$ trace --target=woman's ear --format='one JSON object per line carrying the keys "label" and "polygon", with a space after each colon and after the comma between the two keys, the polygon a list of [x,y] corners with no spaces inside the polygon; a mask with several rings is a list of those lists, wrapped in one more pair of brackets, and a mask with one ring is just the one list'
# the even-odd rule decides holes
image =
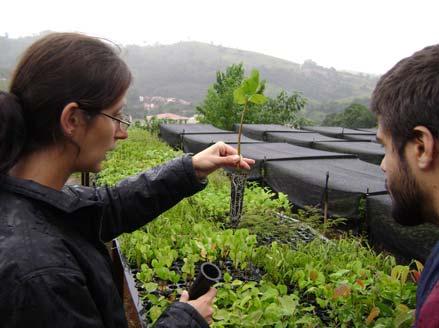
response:
{"label": "woman's ear", "polygon": [[79,105],[75,102],[70,102],[63,108],[60,119],[60,125],[63,132],[65,136],[72,137],[81,125],[81,122],[83,117],[80,112]]}
{"label": "woman's ear", "polygon": [[417,126],[413,129],[415,136],[413,142],[414,150],[414,154],[416,157],[416,163],[420,169],[427,169],[438,160],[436,158],[437,154],[437,146],[438,140],[433,136],[431,132],[427,127],[423,126]]}

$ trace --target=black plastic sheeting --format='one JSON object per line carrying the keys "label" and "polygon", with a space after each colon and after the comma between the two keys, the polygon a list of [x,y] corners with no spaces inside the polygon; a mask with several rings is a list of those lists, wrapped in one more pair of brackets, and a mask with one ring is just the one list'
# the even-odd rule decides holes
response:
{"label": "black plastic sheeting", "polygon": [[[182,139],[183,147],[184,152],[197,153],[203,150],[213,144],[219,141],[222,141],[226,143],[237,143],[238,139],[238,134],[236,133],[221,134],[194,134],[182,135]],[[248,138],[244,136],[241,136],[241,144],[254,143],[261,143],[261,141]]]}
{"label": "black plastic sheeting", "polygon": [[365,142],[359,141],[357,142],[317,142],[313,143],[312,147],[318,149],[328,151],[343,152],[341,153],[355,154],[362,160],[370,163],[379,165],[384,157],[384,149],[379,144],[370,142]]}
{"label": "black plastic sheeting", "polygon": [[[315,159],[319,159],[330,158],[334,159],[339,158],[351,158],[355,157],[351,155],[324,151],[291,145],[286,143],[264,143],[248,144],[241,144],[241,154],[245,157],[254,159],[256,162],[253,166],[249,174],[249,179],[263,179],[265,174],[266,169],[265,166],[268,161],[292,160]],[[237,148],[237,144],[229,144],[234,147]]]}
{"label": "black plastic sheeting", "polygon": [[[309,131],[300,130],[276,124],[243,124],[242,129],[242,134],[250,138],[258,140],[267,141],[266,137],[267,133],[272,132],[293,132],[291,133],[298,132],[307,132]],[[239,124],[235,124],[234,129],[237,133],[239,130]]]}
{"label": "black plastic sheeting", "polygon": [[376,135],[377,131],[377,128],[360,128],[356,129],[356,130],[368,132]]}
{"label": "black plastic sheeting", "polygon": [[359,141],[366,141],[370,142],[377,143],[376,136],[375,134],[365,135],[348,134],[344,134],[343,138],[348,140]]}
{"label": "black plastic sheeting", "polygon": [[217,128],[212,125],[208,124],[160,124],[159,129],[159,136],[164,140],[171,146],[175,148],[182,148],[182,136],[189,134],[209,134],[207,135],[216,134],[232,134],[233,132],[228,131]]}
{"label": "black plastic sheeting", "polygon": [[267,141],[272,142],[285,142],[294,145],[306,147],[311,148],[313,147],[313,143],[318,142],[324,141],[326,142],[330,141],[335,142],[341,142],[345,140],[324,136],[318,133],[308,132],[303,133],[303,132],[290,133],[282,132],[267,132],[266,137]]}
{"label": "black plastic sheeting", "polygon": [[360,200],[367,193],[374,193],[385,192],[385,178],[382,172],[378,166],[364,162],[358,159],[312,159],[309,160],[270,161],[266,163],[266,169],[264,181],[276,191],[286,193],[292,203],[300,207],[318,205],[322,206],[323,197],[325,192],[326,180],[326,174],[329,173],[328,188],[328,214],[357,219],[361,218]]}
{"label": "black plastic sheeting", "polygon": [[306,126],[302,129],[309,131],[316,132],[329,137],[347,139],[351,140],[364,141],[371,141],[375,142],[376,138],[375,133],[367,131],[358,130],[340,127],[315,126]]}
{"label": "black plastic sheeting", "polygon": [[367,222],[369,238],[370,242],[376,247],[385,249],[399,255],[403,256],[405,260],[417,259],[423,262],[426,260],[431,250],[439,239],[439,227],[429,223],[409,227],[398,224],[391,216],[391,197],[388,195],[381,195],[377,196],[367,196]]}
{"label": "black plastic sheeting", "polygon": [[382,147],[376,143],[365,141],[359,141],[340,139],[324,136],[318,133],[296,133],[274,132],[270,132],[266,134],[266,139],[271,142],[284,142],[300,146],[318,149],[327,151],[331,151],[349,154],[353,154],[357,156],[362,160],[375,164],[380,164],[382,159],[384,156],[384,151]]}

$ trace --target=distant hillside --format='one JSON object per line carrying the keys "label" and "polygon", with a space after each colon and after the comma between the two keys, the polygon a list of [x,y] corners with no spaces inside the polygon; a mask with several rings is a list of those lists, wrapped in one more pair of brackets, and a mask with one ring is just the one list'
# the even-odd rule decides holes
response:
{"label": "distant hillside", "polygon": [[[171,97],[185,100],[192,103],[192,108],[204,99],[208,87],[215,81],[216,71],[223,70],[231,64],[243,62],[247,72],[254,68],[259,69],[262,78],[267,80],[267,95],[273,95],[283,89],[289,92],[296,91],[302,92],[305,97],[309,99],[308,115],[318,117],[313,111],[317,111],[321,114],[338,111],[344,108],[353,100],[367,105],[371,92],[377,81],[377,77],[365,74],[355,74],[337,71],[333,68],[325,68],[309,60],[303,64],[299,64],[257,53],[197,42],[181,42],[171,45],[145,46],[136,46],[132,45],[124,47],[123,56],[132,70],[135,80],[129,95],[129,100],[138,110],[142,108],[139,103],[139,96],[154,96]],[[12,39],[0,36],[0,78],[4,77],[14,67],[18,55],[33,41],[35,37]]]}

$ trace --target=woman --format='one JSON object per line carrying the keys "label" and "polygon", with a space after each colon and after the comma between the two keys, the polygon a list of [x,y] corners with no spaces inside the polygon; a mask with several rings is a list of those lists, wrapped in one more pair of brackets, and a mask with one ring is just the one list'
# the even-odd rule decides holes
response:
{"label": "woman", "polygon": [[[187,155],[132,178],[128,178],[112,188],[63,187],[72,172],[83,171],[98,172],[107,151],[113,149],[117,140],[127,138],[128,119],[124,115],[125,95],[131,82],[130,71],[111,46],[98,39],[76,33],[52,33],[35,42],[23,55],[13,75],[9,93],[0,93],[0,312],[1,327],[127,327],[122,302],[115,287],[110,259],[103,243],[140,227],[184,198],[204,188],[206,175],[220,167],[238,165],[246,170],[254,161],[240,158],[232,147],[219,143],[192,157]],[[211,320],[213,299],[216,292],[212,289],[197,300],[189,301],[185,291],[180,300],[169,307],[158,321],[157,327],[204,327]]]}

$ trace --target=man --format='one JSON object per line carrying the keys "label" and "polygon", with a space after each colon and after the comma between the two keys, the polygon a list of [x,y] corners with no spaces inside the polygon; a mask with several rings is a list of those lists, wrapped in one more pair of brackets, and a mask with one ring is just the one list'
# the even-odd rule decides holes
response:
{"label": "man", "polygon": [[[393,199],[392,210],[394,218],[400,223],[406,225],[415,225],[425,222],[430,222],[439,226],[439,45],[434,45],[423,49],[400,61],[380,79],[373,93],[371,107],[372,111],[378,115],[378,123],[377,140],[385,147],[385,155],[380,166],[386,175],[386,185]],[[417,292],[416,327],[439,327],[439,242],[433,249],[422,273]]]}

